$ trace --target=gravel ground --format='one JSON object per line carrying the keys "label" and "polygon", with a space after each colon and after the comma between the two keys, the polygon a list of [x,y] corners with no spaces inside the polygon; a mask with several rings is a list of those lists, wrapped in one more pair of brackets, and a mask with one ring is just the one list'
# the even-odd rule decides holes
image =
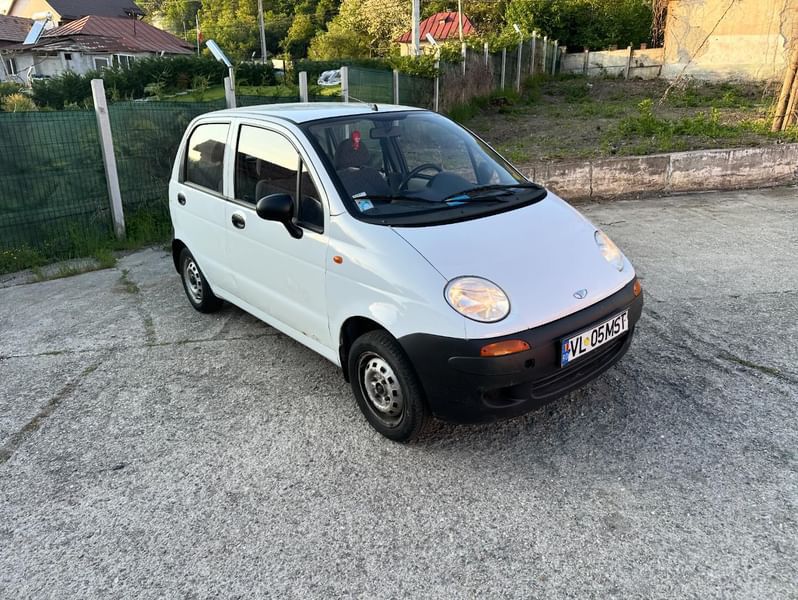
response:
{"label": "gravel ground", "polygon": [[775,190],[706,194],[581,206],[627,251],[643,280],[648,302],[628,357],[588,387],[525,417],[486,426],[440,426],[418,443],[406,446],[391,443],[368,428],[339,372],[325,360],[234,307],[207,317],[191,310],[167,254],[153,249],[125,256],[116,268],[65,279],[0,288],[0,598],[410,597],[461,598],[798,598],[798,413],[798,201],[794,187]]}

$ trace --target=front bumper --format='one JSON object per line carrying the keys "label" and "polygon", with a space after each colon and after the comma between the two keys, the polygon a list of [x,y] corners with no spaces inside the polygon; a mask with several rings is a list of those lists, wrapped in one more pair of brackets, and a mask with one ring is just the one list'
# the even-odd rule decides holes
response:
{"label": "front bumper", "polygon": [[[398,339],[414,366],[426,393],[430,408],[435,416],[449,421],[463,423],[486,422],[520,415],[549,402],[589,382],[620,360],[630,346],[636,324],[642,313],[643,295],[634,296],[634,280],[621,290],[585,309],[553,322],[515,334],[488,339],[468,340],[424,334],[412,334]],[[629,328],[626,333],[564,367],[560,367],[560,339],[590,327],[625,309],[629,310]],[[502,357],[480,357],[480,350],[484,345],[510,339],[521,339],[529,344],[530,350]]]}

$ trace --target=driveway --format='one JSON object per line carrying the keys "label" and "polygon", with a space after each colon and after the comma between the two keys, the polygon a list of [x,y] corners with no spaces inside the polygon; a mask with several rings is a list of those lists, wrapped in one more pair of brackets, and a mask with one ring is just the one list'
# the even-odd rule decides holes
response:
{"label": "driveway", "polygon": [[798,189],[787,188],[583,205],[582,210],[626,251],[642,278],[647,304],[630,352],[622,362],[585,389],[519,419],[483,426],[440,426],[415,445],[389,443],[367,426],[338,370],[322,358],[232,306],[210,316],[191,310],[167,253],[153,249],[128,255],[113,269],[0,290],[0,598],[411,597],[460,598],[797,598],[798,583]]}

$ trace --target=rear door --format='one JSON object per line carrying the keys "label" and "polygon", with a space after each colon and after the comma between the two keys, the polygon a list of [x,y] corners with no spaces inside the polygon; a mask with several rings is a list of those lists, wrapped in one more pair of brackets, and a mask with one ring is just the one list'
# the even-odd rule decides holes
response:
{"label": "rear door", "polygon": [[230,131],[230,122],[203,122],[195,126],[188,135],[186,145],[182,150],[182,163],[178,180],[170,188],[170,208],[177,238],[184,242],[196,259],[213,289],[217,292],[226,290],[230,283],[225,264],[225,222],[227,202],[224,195],[224,178],[228,140]]}
{"label": "rear door", "polygon": [[[328,240],[325,230],[329,216],[328,204],[312,166],[308,167],[307,155],[293,135],[276,127],[242,123],[236,126],[236,145],[233,166],[233,201],[228,203],[225,225],[227,232],[227,254],[236,295],[242,302],[242,306],[256,309],[272,324],[290,334],[297,334],[328,348],[332,346],[328,325],[325,289],[326,260]],[[303,229],[303,236],[298,239],[292,237],[281,223],[260,219],[254,210],[257,199],[273,193],[291,194],[295,204],[295,223]]]}

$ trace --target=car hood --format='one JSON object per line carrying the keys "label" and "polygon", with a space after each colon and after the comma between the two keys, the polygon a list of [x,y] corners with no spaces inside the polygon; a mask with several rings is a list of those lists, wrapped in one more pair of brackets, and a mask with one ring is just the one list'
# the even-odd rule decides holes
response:
{"label": "car hood", "polygon": [[[456,223],[425,227],[398,227],[393,230],[411,245],[448,280],[461,276],[480,276],[500,286],[510,299],[511,311],[507,318],[497,323],[485,324],[467,320],[466,333],[469,339],[505,335],[538,326],[563,317],[587,307],[619,290],[634,277],[634,270],[625,258],[625,268],[620,272],[603,258],[594,240],[595,227],[571,206],[550,192],[543,200],[525,207],[494,215]],[[586,290],[585,297],[578,298],[581,290]]]}

